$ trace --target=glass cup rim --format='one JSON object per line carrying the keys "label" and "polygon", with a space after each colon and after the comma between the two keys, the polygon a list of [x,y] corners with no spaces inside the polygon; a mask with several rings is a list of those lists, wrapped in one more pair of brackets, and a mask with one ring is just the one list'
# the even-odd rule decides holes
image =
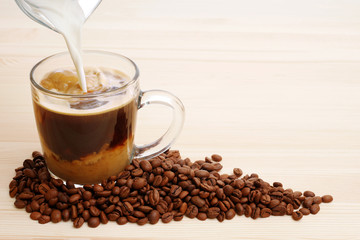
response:
{"label": "glass cup rim", "polygon": [[127,57],[123,55],[116,53],[107,51],[99,50],[82,50],[83,54],[91,54],[108,55],[118,57],[124,59],[130,63],[135,69],[135,73],[131,80],[119,88],[109,91],[101,93],[89,94],[68,94],[64,93],[54,92],[43,87],[35,81],[34,76],[33,78],[34,73],[39,66],[50,59],[60,56],[68,55],[70,56],[69,52],[65,51],[54,54],[44,58],[34,65],[30,72],[30,79],[32,86],[33,86],[40,91],[50,95],[61,97],[85,98],[92,98],[96,97],[112,95],[122,91],[137,81],[139,76],[139,70],[137,66],[134,61]]}

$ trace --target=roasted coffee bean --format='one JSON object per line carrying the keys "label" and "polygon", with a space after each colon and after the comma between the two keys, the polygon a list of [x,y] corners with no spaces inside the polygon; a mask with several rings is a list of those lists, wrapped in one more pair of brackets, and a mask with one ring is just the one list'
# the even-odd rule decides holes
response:
{"label": "roasted coffee bean", "polygon": [[244,213],[245,217],[250,217],[252,213],[252,207],[251,209],[250,205],[246,205],[244,208]]}
{"label": "roasted coffee bean", "polygon": [[51,220],[53,223],[57,223],[61,221],[62,220],[61,211],[56,209],[54,209],[51,213]]}
{"label": "roasted coffee bean", "polygon": [[127,216],[128,221],[132,223],[136,223],[139,219],[133,216]]}
{"label": "roasted coffee bean", "polygon": [[32,152],[32,156],[34,159],[38,158],[42,158],[43,155],[38,151],[34,151]]}
{"label": "roasted coffee bean", "polygon": [[134,217],[140,218],[144,218],[145,216],[145,214],[143,212],[139,211],[134,211],[133,214]]}
{"label": "roasted coffee bean", "polygon": [[231,185],[226,185],[223,189],[225,195],[229,196],[233,193],[234,189]]}
{"label": "roasted coffee bean", "polygon": [[175,197],[179,196],[182,191],[182,188],[180,186],[176,185],[172,185],[170,189],[170,193],[169,193],[171,197],[175,198]]}
{"label": "roasted coffee bean", "polygon": [[292,213],[294,210],[294,208],[292,204],[287,204],[286,209],[286,214],[288,215],[292,215]]}
{"label": "roasted coffee bean", "polygon": [[27,159],[25,160],[24,160],[23,164],[24,168],[27,168],[32,169],[36,166],[35,165],[34,161],[30,160],[31,159]]}
{"label": "roasted coffee bean", "polygon": [[255,219],[259,218],[261,213],[261,209],[258,207],[256,207],[252,212],[251,218]]}
{"label": "roasted coffee bean", "polygon": [[320,207],[319,204],[313,204],[310,208],[311,215],[312,214],[316,214],[320,211]]}
{"label": "roasted coffee bean", "polygon": [[82,194],[82,196],[83,200],[87,201],[91,199],[92,197],[92,193],[89,191],[84,191]]}
{"label": "roasted coffee bean", "polygon": [[226,219],[231,220],[233,217],[234,219],[235,214],[236,214],[234,209],[230,209],[226,212],[225,217]]}
{"label": "roasted coffee bean", "polygon": [[322,203],[322,198],[319,196],[315,196],[313,199],[313,203],[315,204],[319,204]]}
{"label": "roasted coffee bean", "polygon": [[298,210],[304,215],[309,215],[310,214],[310,210],[307,208],[302,208]]}
{"label": "roasted coffee bean", "polygon": [[29,204],[27,204],[25,208],[26,212],[31,213],[32,212],[31,205]]}
{"label": "roasted coffee bean", "polygon": [[111,205],[104,210],[104,211],[106,214],[110,213],[115,210],[115,205],[113,205],[115,204]]}
{"label": "roasted coffee bean", "polygon": [[190,218],[195,218],[197,216],[198,212],[198,208],[194,205],[189,205],[187,209],[185,215]]}
{"label": "roasted coffee bean", "polygon": [[161,216],[161,219],[164,224],[165,223],[170,223],[168,222],[172,221],[173,217],[173,213],[169,212],[166,213]]}
{"label": "roasted coffee bean", "polygon": [[213,154],[211,157],[212,160],[216,162],[220,162],[222,159],[222,157],[221,156],[217,154]]}
{"label": "roasted coffee bean", "polygon": [[33,212],[30,214],[30,218],[33,220],[37,220],[41,217],[41,213],[39,212]]}
{"label": "roasted coffee bean", "polygon": [[128,221],[129,220],[125,217],[120,217],[116,220],[117,224],[122,225],[126,224]]}
{"label": "roasted coffee bean", "polygon": [[205,200],[198,196],[195,196],[191,198],[191,202],[196,205],[196,206],[200,208],[204,206],[206,204]]}
{"label": "roasted coffee bean", "polygon": [[79,194],[73,194],[75,195],[71,195],[69,199],[69,203],[74,204],[78,203],[81,198],[81,195]]}
{"label": "roasted coffee bean", "polygon": [[92,228],[94,228],[98,227],[100,223],[100,219],[97,217],[92,217],[86,222],[88,222],[88,226]]}
{"label": "roasted coffee bean", "polygon": [[91,206],[89,209],[89,213],[92,214],[90,215],[95,217],[99,216],[101,211],[96,207],[95,206]]}
{"label": "roasted coffee bean", "polygon": [[141,160],[140,162],[140,166],[143,171],[148,172],[152,171],[152,166],[148,160]]}
{"label": "roasted coffee bean", "polygon": [[83,218],[82,217],[78,217],[74,220],[73,225],[75,228],[80,228],[84,223],[85,222]]}
{"label": "roasted coffee bean", "polygon": [[173,221],[181,221],[183,218],[183,214],[181,213],[177,213],[175,214],[173,219],[175,220]]}
{"label": "roasted coffee bean", "polygon": [[278,182],[274,182],[273,185],[275,187],[283,187],[282,183]]}
{"label": "roasted coffee bean", "polygon": [[204,170],[198,170],[196,171],[195,172],[195,176],[199,178],[207,178],[211,175],[210,174],[208,171]]}
{"label": "roasted coffee bean", "polygon": [[49,222],[50,222],[51,219],[50,216],[45,215],[41,215],[38,219],[38,222],[41,224],[45,224]]}
{"label": "roasted coffee bean", "polygon": [[209,219],[213,219],[217,217],[220,213],[220,208],[216,207],[210,207],[212,208],[208,208],[207,212],[207,216]]}
{"label": "roasted coffee bean", "polygon": [[77,209],[75,205],[72,205],[71,208],[71,219],[73,219],[77,218],[78,214]]}
{"label": "roasted coffee bean", "polygon": [[224,212],[219,212],[221,213],[217,216],[217,220],[220,222],[223,222],[225,219],[225,213]]}
{"label": "roasted coffee bean", "polygon": [[137,168],[131,171],[131,175],[134,177],[138,177],[143,176],[141,175],[145,172],[141,169]]}
{"label": "roasted coffee bean", "polygon": [[148,217],[150,224],[155,224],[159,221],[160,217],[160,213],[156,210],[152,210],[149,214]]}
{"label": "roasted coffee bean", "polygon": [[33,198],[34,197],[34,193],[30,192],[23,192],[19,194],[18,197],[19,199],[24,200],[28,200]]}
{"label": "roasted coffee bean", "polygon": [[241,203],[237,203],[235,206],[235,210],[236,212],[239,216],[243,215],[245,210],[244,209],[244,208]]}
{"label": "roasted coffee bean", "polygon": [[145,217],[140,219],[137,221],[137,224],[141,226],[146,224],[147,222],[148,224],[148,219],[149,218]]}
{"label": "roasted coffee bean", "polygon": [[284,206],[280,204],[279,205],[273,208],[272,209],[272,214],[275,216],[282,216],[286,214],[286,206]]}
{"label": "roasted coffee bean", "polygon": [[261,209],[260,213],[260,217],[264,218],[268,217],[272,214],[272,210],[269,208],[264,208],[262,209]]}
{"label": "roasted coffee bean", "polygon": [[26,206],[26,202],[22,200],[18,199],[16,200],[15,200],[14,204],[16,208],[25,208]]}
{"label": "roasted coffee bean", "polygon": [[94,184],[93,189],[94,192],[100,192],[104,191],[104,189],[101,185],[97,184]]}
{"label": "roasted coffee bean", "polygon": [[69,209],[64,209],[62,212],[62,220],[64,221],[68,221],[70,218],[70,213]]}
{"label": "roasted coffee bean", "polygon": [[298,211],[292,213],[292,217],[295,221],[299,221],[303,216],[302,212]]}
{"label": "roasted coffee bean", "polygon": [[57,197],[58,195],[58,191],[55,189],[49,189],[45,194],[45,199],[48,201],[53,198]]}
{"label": "roasted coffee bean", "polygon": [[105,190],[103,191],[95,192],[95,195],[98,197],[109,197],[111,195],[111,191],[109,190]]}
{"label": "roasted coffee bean", "polygon": [[237,177],[240,177],[243,173],[241,169],[239,168],[235,168],[234,167],[233,172]]}
{"label": "roasted coffee bean", "polygon": [[27,177],[31,178],[35,178],[37,176],[34,170],[29,168],[27,168],[23,170],[23,174]]}
{"label": "roasted coffee bean", "polygon": [[303,195],[306,197],[315,197],[315,194],[311,191],[305,191]]}
{"label": "roasted coffee bean", "polygon": [[329,203],[333,201],[333,197],[330,195],[326,195],[322,196],[322,202],[327,203]]}
{"label": "roasted coffee bean", "polygon": [[99,216],[100,222],[103,224],[107,224],[109,220],[108,219],[106,215],[102,210]]}
{"label": "roasted coffee bean", "polygon": [[203,212],[199,212],[197,216],[195,217],[201,221],[205,221],[207,218],[207,214]]}
{"label": "roasted coffee bean", "polygon": [[130,188],[126,186],[122,186],[120,189],[119,197],[122,198],[127,198],[129,196],[130,192]]}
{"label": "roasted coffee bean", "polygon": [[139,206],[138,209],[139,210],[145,213],[148,213],[152,211],[153,209],[149,206]]}
{"label": "roasted coffee bean", "polygon": [[304,200],[303,205],[304,207],[309,208],[310,208],[313,203],[313,198],[312,197],[308,197]]}
{"label": "roasted coffee bean", "polygon": [[15,197],[18,191],[18,188],[15,186],[14,186],[10,189],[9,194],[11,198]]}
{"label": "roasted coffee bean", "polygon": [[146,186],[147,182],[145,178],[135,178],[134,182],[133,180],[132,188],[135,189],[140,189]]}
{"label": "roasted coffee bean", "polygon": [[46,207],[42,214],[45,215],[46,215],[50,216],[52,212],[52,208],[48,207]]}
{"label": "roasted coffee bean", "polygon": [[151,190],[148,196],[150,205],[153,206],[159,205],[158,204],[160,200],[160,196],[159,193],[157,189],[153,189],[155,190]]}

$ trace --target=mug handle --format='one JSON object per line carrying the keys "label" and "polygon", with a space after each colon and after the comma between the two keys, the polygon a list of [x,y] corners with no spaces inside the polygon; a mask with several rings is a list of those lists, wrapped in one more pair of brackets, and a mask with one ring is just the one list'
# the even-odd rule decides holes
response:
{"label": "mug handle", "polygon": [[184,123],[185,113],[184,107],[182,103],[179,98],[170,93],[166,91],[160,90],[150,90],[148,91],[140,92],[139,99],[138,109],[140,109],[147,105],[152,104],[159,104],[167,106],[173,108],[173,116],[171,124],[166,132],[158,139],[148,144],[142,145],[140,146],[134,145],[134,159],[143,160],[150,159],[159,155],[169,149],[176,139],[180,133],[182,129]]}

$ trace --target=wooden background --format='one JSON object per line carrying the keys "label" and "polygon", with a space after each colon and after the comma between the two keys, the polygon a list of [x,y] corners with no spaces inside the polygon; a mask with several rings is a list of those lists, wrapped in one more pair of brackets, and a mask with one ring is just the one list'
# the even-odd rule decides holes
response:
{"label": "wooden background", "polygon": [[[25,211],[16,209],[8,193],[8,185],[17,167],[35,150],[40,150],[30,97],[29,71],[36,62],[49,55],[66,49],[62,37],[30,20],[19,10],[14,1],[0,0],[0,9],[0,235],[0,239],[101,239],[108,238],[175,239],[203,239],[360,239],[360,10],[360,2],[356,0],[303,0],[299,1],[279,0],[222,0],[104,0],[84,27],[83,49],[101,49],[123,54],[133,59],[140,68],[142,89],[166,89],[181,98],[186,108],[186,122],[174,149],[179,149],[184,157],[198,160],[215,153],[223,155],[224,172],[228,173],[235,167],[241,167],[245,174],[255,172],[268,182],[279,181],[295,190],[312,190],[319,195],[333,194],[334,203],[322,204],[320,214],[305,217],[298,223],[287,217],[276,217],[254,220],[240,217],[221,223],[210,220],[204,222],[187,219],[167,224],[148,225],[140,227],[134,224],[120,226],[113,222],[93,230],[85,226],[75,230],[70,222],[65,223],[41,225],[31,220]],[[150,107],[140,111],[137,133],[137,142],[146,142],[161,134],[166,127],[170,118],[167,110],[160,107]]]}

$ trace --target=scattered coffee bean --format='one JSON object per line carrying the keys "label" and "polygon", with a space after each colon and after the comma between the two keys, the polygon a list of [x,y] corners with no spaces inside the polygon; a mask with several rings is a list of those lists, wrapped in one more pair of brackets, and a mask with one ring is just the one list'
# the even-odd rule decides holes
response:
{"label": "scattered coffee bean", "polygon": [[313,204],[310,208],[311,215],[312,214],[316,214],[320,211],[320,207],[319,204]]}
{"label": "scattered coffee bean", "polygon": [[41,215],[38,219],[38,222],[41,224],[45,224],[49,222],[50,222],[50,216],[45,215]]}
{"label": "scattered coffee bean", "polygon": [[155,224],[159,221],[160,217],[160,213],[156,210],[152,210],[149,215],[148,217],[149,221],[151,224]]}
{"label": "scattered coffee bean", "polygon": [[202,220],[200,221],[205,221],[207,218],[207,214],[203,212],[199,212],[197,216],[197,219]]}
{"label": "scattered coffee bean", "polygon": [[330,195],[326,195],[322,196],[322,202],[327,203],[329,203],[333,201],[333,197]]}
{"label": "scattered coffee bean", "polygon": [[315,197],[315,194],[311,191],[305,191],[304,194],[305,197]]}
{"label": "scattered coffee bean", "polygon": [[316,196],[313,198],[313,202],[316,204],[318,204],[322,203],[322,198],[320,196]]}
{"label": "scattered coffee bean", "polygon": [[99,227],[100,221],[101,220],[97,217],[92,217],[86,222],[88,222],[88,226],[92,228],[96,228],[98,225]]}
{"label": "scattered coffee bean", "polygon": [[238,168],[233,168],[233,174],[220,174],[222,156],[215,154],[204,160],[192,162],[188,159],[181,159],[179,152],[172,150],[150,160],[134,160],[123,172],[104,180],[100,184],[86,185],[77,188],[70,180],[65,183],[61,180],[52,178],[48,172],[44,158],[39,152],[33,152],[33,160],[27,159],[23,162],[23,166],[16,169],[16,174],[9,184],[9,196],[15,198],[14,206],[18,208],[24,208],[30,213],[30,218],[44,224],[51,221],[55,223],[71,220],[75,228],[80,228],[86,221],[88,226],[93,228],[111,221],[116,221],[120,226],[129,222],[140,225],[155,224],[160,220],[164,223],[183,220],[184,215],[190,218],[196,218],[202,221],[215,218],[220,222],[234,218],[236,214],[254,219],[275,216],[291,215],[294,220],[300,220],[304,215],[315,214],[319,212],[321,203],[327,203],[333,200],[332,195],[317,196],[310,191],[301,192],[283,188],[283,184],[275,181],[272,185],[264,181],[255,173],[243,176],[242,170]]}
{"label": "scattered coffee bean", "polygon": [[165,223],[170,223],[168,222],[172,221],[173,217],[173,213],[169,212],[166,212],[168,213],[163,214],[161,218],[162,222]]}
{"label": "scattered coffee bean", "polygon": [[37,220],[41,217],[41,213],[39,212],[33,212],[30,214],[30,218],[33,220]]}
{"label": "scattered coffee bean", "polygon": [[119,217],[116,221],[119,225],[123,225],[127,223],[128,221],[126,217]]}
{"label": "scattered coffee bean", "polygon": [[75,228],[79,228],[84,224],[85,220],[81,217],[78,217],[74,220],[73,225]]}
{"label": "scattered coffee bean", "polygon": [[236,214],[234,209],[229,209],[225,214],[225,218],[229,220],[232,220],[230,219],[234,218],[235,214]]}
{"label": "scattered coffee bean", "polygon": [[213,154],[211,157],[212,160],[216,162],[218,162],[222,161],[222,157],[221,156],[217,154]]}
{"label": "scattered coffee bean", "polygon": [[148,224],[148,219],[149,218],[145,217],[140,219],[137,221],[137,224],[141,226],[146,224],[147,222]]}
{"label": "scattered coffee bean", "polygon": [[241,169],[239,168],[235,168],[234,167],[233,172],[237,177],[240,177],[243,173]]}
{"label": "scattered coffee bean", "polygon": [[298,210],[304,215],[309,215],[310,214],[310,210],[307,208],[302,208]]}
{"label": "scattered coffee bean", "polygon": [[303,216],[302,212],[298,211],[292,213],[292,217],[295,221],[299,221]]}

